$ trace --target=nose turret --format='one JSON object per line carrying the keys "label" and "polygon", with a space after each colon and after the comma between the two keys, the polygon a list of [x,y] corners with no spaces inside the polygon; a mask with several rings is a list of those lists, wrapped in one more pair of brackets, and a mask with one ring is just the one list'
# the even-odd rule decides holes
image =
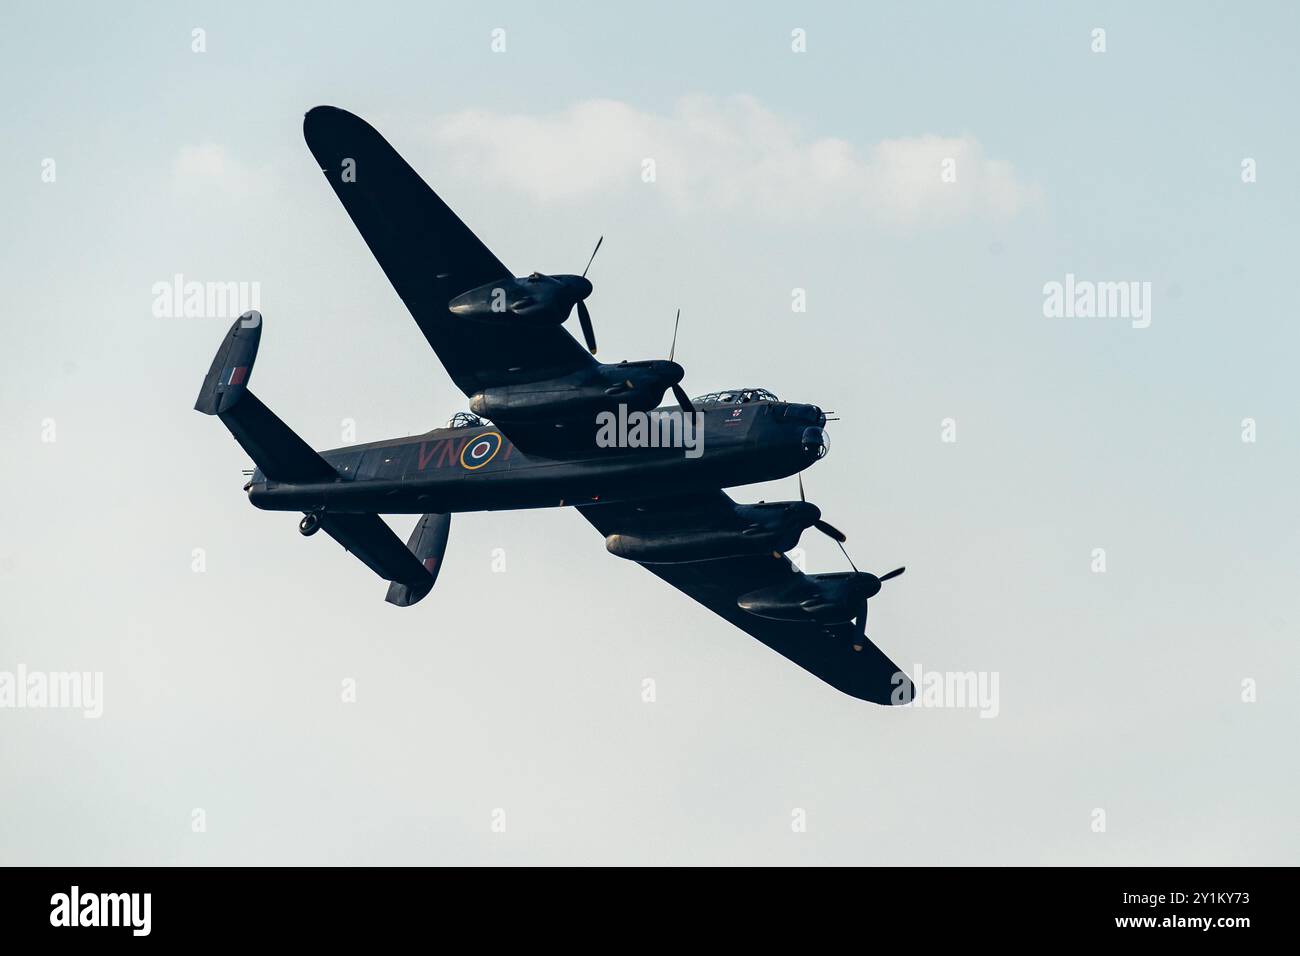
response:
{"label": "nose turret", "polygon": [[824,429],[818,426],[811,426],[804,429],[801,436],[801,444],[804,452],[814,460],[819,460],[827,455],[829,448],[829,440]]}

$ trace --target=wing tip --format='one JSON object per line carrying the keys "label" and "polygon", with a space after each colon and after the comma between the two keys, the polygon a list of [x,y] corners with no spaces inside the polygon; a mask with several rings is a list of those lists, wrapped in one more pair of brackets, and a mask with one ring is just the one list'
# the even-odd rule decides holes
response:
{"label": "wing tip", "polygon": [[304,136],[310,144],[313,138],[327,135],[332,132],[338,132],[349,127],[373,131],[373,127],[359,116],[347,110],[332,105],[322,104],[309,109],[304,115],[303,124]]}
{"label": "wing tip", "polygon": [[304,115],[304,120],[325,119],[340,115],[355,117],[355,115],[339,107],[327,104],[320,104],[309,109]]}
{"label": "wing tip", "polygon": [[906,673],[900,669],[896,668],[890,679],[890,687],[888,699],[879,702],[889,706],[907,706],[915,700],[916,690],[914,683]]}

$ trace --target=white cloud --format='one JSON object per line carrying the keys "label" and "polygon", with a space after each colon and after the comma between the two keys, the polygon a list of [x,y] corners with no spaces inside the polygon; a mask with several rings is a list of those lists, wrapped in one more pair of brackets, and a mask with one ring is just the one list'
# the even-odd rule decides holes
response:
{"label": "white cloud", "polygon": [[172,182],[174,188],[183,193],[218,193],[228,196],[242,197],[266,186],[267,170],[253,169],[236,158],[222,145],[210,143],[182,147],[173,161]]}
{"label": "white cloud", "polygon": [[[942,222],[965,217],[1010,218],[1040,200],[1039,189],[1025,183],[1008,162],[986,158],[975,138],[930,136],[881,140],[865,150],[839,138],[805,139],[794,123],[767,110],[753,98],[692,96],[681,99],[670,114],[648,113],[616,100],[589,100],[545,117],[466,110],[436,119],[431,130],[437,149],[466,176],[496,187],[505,186],[549,205],[643,189],[656,190],[680,212],[731,210],[784,219],[840,213],[893,224]],[[648,158],[655,160],[656,182],[642,182],[642,164]],[[944,161],[953,160],[957,181],[944,183],[941,176]]]}

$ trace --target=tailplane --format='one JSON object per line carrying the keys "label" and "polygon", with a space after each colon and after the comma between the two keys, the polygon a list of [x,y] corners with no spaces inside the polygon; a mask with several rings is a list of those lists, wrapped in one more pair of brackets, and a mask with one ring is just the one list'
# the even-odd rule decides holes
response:
{"label": "tailplane", "polygon": [[[286,483],[343,480],[338,472],[254,395],[248,385],[260,341],[262,316],[253,310],[241,316],[231,327],[212,361],[195,404],[195,410],[218,417],[253,460],[261,473],[253,480]],[[386,600],[398,606],[411,606],[428,594],[434,584],[446,546],[450,522],[450,514],[426,514],[417,525],[408,544],[404,544],[378,514],[367,513],[319,512],[306,513],[298,529],[307,537],[322,529],[389,584]]]}
{"label": "tailplane", "polygon": [[[436,579],[438,566],[441,560],[441,550],[434,559],[418,549],[424,529],[431,518],[445,518],[444,529],[449,522],[449,515],[426,515],[417,525],[409,546],[404,544],[381,517],[375,514],[327,513],[319,515],[319,527],[389,584],[386,600],[394,605],[404,607],[415,604],[429,593]],[[443,533],[441,540],[444,550],[447,536]]]}

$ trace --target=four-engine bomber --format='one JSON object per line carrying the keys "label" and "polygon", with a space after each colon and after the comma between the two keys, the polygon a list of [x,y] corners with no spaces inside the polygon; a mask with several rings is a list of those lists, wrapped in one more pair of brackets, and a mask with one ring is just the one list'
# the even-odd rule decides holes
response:
{"label": "four-engine bomber", "polygon": [[[514,275],[371,126],[344,110],[320,106],[307,113],[303,131],[319,169],[473,411],[425,434],[316,452],[248,389],[263,327],[260,313],[246,313],[230,329],[212,362],[194,407],[220,419],[257,465],[244,487],[256,508],[302,512],[299,530],[308,537],[322,530],[387,581],[389,604],[409,607],[431,593],[447,549],[453,512],[572,506],[603,535],[609,552],[637,563],[806,670],[852,696],[879,703],[906,703],[913,692],[907,677],[865,636],[868,601],[902,568],[879,577],[861,572],[805,575],[786,555],[812,527],[844,545],[846,537],[805,500],[801,478],[799,501],[737,504],[722,488],[795,476],[827,454],[826,415],[817,405],[783,402],[764,389],[747,388],[690,399],[682,387],[684,368],[675,361],[676,325],[668,359],[600,364],[587,300],[595,291],[587,277],[595,252],[581,275]],[[685,451],[671,442],[641,443],[624,434],[611,444],[598,422],[616,412],[620,426],[634,413],[691,419],[692,446]],[[420,514],[407,543],[401,542],[380,514]],[[587,349],[581,348],[562,326],[576,309]],[[670,391],[677,405],[658,407]]]}

